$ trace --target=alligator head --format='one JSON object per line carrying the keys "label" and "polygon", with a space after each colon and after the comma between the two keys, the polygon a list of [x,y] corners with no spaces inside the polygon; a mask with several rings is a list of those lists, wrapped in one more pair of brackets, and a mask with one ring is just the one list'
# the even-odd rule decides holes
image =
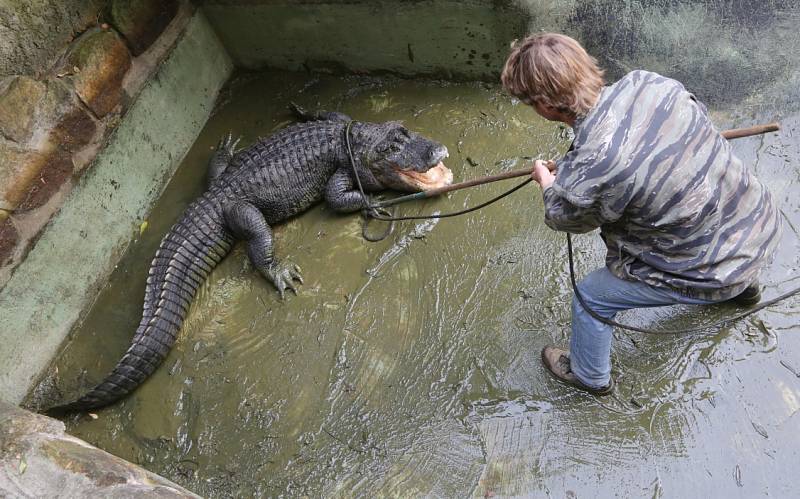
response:
{"label": "alligator head", "polygon": [[390,189],[411,192],[426,191],[452,184],[453,174],[442,162],[449,155],[446,147],[419,134],[409,130],[398,122],[370,123],[359,122],[353,124],[350,134],[353,156],[365,189],[370,190]]}

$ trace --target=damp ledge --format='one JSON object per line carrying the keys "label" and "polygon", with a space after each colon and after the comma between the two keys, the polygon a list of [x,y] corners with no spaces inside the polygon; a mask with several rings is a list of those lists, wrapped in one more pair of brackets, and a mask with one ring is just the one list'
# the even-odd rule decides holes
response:
{"label": "damp ledge", "polygon": [[50,363],[81,314],[91,303],[178,165],[208,119],[220,89],[233,71],[233,63],[202,11],[197,10],[188,21],[172,51],[138,95],[94,165],[75,188],[28,255],[0,293],[0,345],[0,399],[15,404],[21,402],[41,373]]}

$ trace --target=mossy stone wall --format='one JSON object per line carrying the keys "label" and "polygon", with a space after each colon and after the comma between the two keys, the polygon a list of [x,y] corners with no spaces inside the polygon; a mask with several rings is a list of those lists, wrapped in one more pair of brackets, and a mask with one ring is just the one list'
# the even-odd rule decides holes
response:
{"label": "mossy stone wall", "polygon": [[[173,0],[52,2],[0,0],[0,289],[4,286],[74,185],[85,172],[94,157],[127,109],[156,63],[168,51],[164,46],[148,50],[176,16],[180,3]],[[133,21],[147,27],[141,31],[131,27]],[[191,10],[190,4],[184,3],[184,9]]]}

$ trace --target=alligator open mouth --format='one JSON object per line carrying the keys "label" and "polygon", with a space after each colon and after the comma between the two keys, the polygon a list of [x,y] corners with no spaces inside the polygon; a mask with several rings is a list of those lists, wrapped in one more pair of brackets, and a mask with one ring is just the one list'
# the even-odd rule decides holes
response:
{"label": "alligator open mouth", "polygon": [[404,182],[422,191],[426,191],[446,186],[451,184],[453,179],[452,171],[443,164],[441,161],[423,173],[411,170],[396,170],[398,174],[403,177]]}

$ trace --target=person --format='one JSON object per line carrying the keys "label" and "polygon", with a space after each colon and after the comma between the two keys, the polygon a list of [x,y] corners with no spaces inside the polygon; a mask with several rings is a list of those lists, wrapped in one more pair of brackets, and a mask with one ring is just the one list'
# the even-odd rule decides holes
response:
{"label": "person", "polygon": [[[605,266],[590,273],[576,286],[588,307],[608,320],[622,310],[678,304],[709,304],[733,299],[745,306],[760,301],[759,275],[777,245],[781,222],[769,192],[733,153],[726,139],[715,129],[705,107],[677,81],[652,72],[635,70],[607,87],[597,63],[576,40],[561,34],[547,33],[530,36],[514,45],[502,71],[501,82],[508,92],[546,119],[565,123],[574,129],[574,141],[565,156],[556,162],[534,161],[532,177],[541,187],[546,225],[555,230],[584,234],[597,228],[607,248]],[[557,379],[600,396],[613,392],[611,370],[612,327],[592,317],[573,295],[570,349],[547,346],[540,352],[544,365]]]}

